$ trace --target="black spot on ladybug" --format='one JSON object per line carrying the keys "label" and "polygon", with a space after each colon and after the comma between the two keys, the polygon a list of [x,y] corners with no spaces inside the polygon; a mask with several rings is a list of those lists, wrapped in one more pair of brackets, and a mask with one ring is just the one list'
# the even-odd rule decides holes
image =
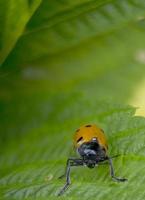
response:
{"label": "black spot on ladybug", "polygon": [[77,143],[81,141],[83,138],[84,137],[80,137],[77,141]]}
{"label": "black spot on ladybug", "polygon": [[84,127],[92,127],[92,125],[87,125]]}
{"label": "black spot on ladybug", "polygon": [[79,132],[80,130],[81,129],[77,129],[76,132]]}
{"label": "black spot on ladybug", "polygon": [[103,132],[104,134],[104,130],[103,129],[99,129]]}

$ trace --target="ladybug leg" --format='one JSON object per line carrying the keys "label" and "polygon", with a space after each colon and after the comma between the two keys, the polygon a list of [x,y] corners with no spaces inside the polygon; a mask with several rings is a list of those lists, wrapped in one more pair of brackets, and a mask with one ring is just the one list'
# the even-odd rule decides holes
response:
{"label": "ladybug leg", "polygon": [[108,157],[108,159],[110,167],[110,174],[113,180],[120,182],[123,182],[128,180],[125,178],[120,178],[115,176],[114,170],[113,166],[112,159]]}
{"label": "ladybug leg", "polygon": [[65,177],[66,177],[67,172],[69,167],[70,167],[70,163],[72,159],[70,157],[67,161],[65,172],[64,174],[63,174],[59,177],[57,178],[61,179]]}
{"label": "ladybug leg", "polygon": [[82,159],[73,158],[69,158],[67,161],[65,172],[65,173],[58,177],[58,179],[62,179],[62,178],[66,177],[67,171],[67,169],[70,161],[70,166],[82,166],[84,163]]}
{"label": "ladybug leg", "polygon": [[65,177],[65,173],[63,174],[62,175],[57,178],[60,179],[61,179]]}
{"label": "ladybug leg", "polygon": [[67,161],[66,169],[65,174],[59,177],[60,178],[64,177],[65,175],[66,177],[66,183],[65,184],[58,194],[58,196],[62,195],[67,189],[71,183],[70,178],[70,170],[72,166],[83,166],[84,164],[83,160],[81,159],[69,158]]}

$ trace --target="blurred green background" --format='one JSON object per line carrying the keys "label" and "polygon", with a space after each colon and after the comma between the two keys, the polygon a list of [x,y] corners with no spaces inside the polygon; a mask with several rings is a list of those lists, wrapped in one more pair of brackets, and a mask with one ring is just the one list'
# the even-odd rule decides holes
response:
{"label": "blurred green background", "polygon": [[108,166],[106,165],[93,170],[86,169],[74,169],[72,173],[72,185],[61,199],[79,199],[82,195],[84,200],[90,198],[100,200],[105,198],[110,199],[119,197],[120,200],[129,199],[144,199],[145,151],[145,106],[145,0],[73,0],[14,0],[8,1],[0,0],[0,83],[0,199],[57,199],[56,194],[66,181],[57,179],[64,171],[66,160],[72,153],[72,137],[74,132],[80,125],[91,123],[97,124],[105,130],[109,145],[109,153],[113,155],[120,152],[122,156],[113,160],[117,175],[124,176],[130,180],[126,183],[120,184],[113,182],[109,176]]}

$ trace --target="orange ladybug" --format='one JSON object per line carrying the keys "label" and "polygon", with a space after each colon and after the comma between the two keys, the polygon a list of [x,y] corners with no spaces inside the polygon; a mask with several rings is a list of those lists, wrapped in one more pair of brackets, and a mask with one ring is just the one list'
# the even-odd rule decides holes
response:
{"label": "orange ladybug", "polygon": [[58,195],[62,195],[66,190],[69,186],[71,182],[70,181],[70,170],[72,166],[86,166],[90,168],[94,168],[95,166],[100,165],[98,164],[107,160],[110,166],[110,174],[113,179],[117,181],[123,182],[127,180],[126,178],[119,178],[115,176],[112,162],[112,158],[108,156],[108,147],[106,139],[104,133],[104,131],[97,126],[95,125],[84,125],[86,126],[82,126],[78,129],[76,131],[74,135],[74,142],[73,140],[74,146],[75,148],[80,157],[81,158],[68,158],[66,168],[65,174],[58,178],[61,178],[65,176],[66,176],[66,182],[64,186],[60,191],[58,194]]}

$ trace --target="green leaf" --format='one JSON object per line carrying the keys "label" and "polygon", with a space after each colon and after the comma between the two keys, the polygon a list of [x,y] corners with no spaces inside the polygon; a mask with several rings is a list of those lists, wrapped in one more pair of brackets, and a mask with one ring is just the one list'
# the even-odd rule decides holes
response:
{"label": "green leaf", "polygon": [[[120,1],[102,0],[96,1],[86,0],[82,1],[78,0],[74,1],[64,0],[64,4],[57,1],[43,1],[41,5],[29,22],[24,33],[21,37],[14,50],[10,56],[10,60],[19,63],[19,64],[28,63],[37,59],[44,59],[48,61],[48,65],[50,65],[49,61],[53,59],[52,57],[56,57],[60,55],[64,57],[66,56],[66,52],[71,53],[72,58],[76,51],[79,56],[85,57],[85,54],[92,57],[96,56],[99,57],[104,48],[107,52],[115,46],[116,41],[119,49],[116,50],[114,57],[118,56],[118,53],[123,56],[132,54],[136,48],[143,44],[144,38],[141,32],[138,31],[139,27],[136,26],[145,18],[145,0],[136,1],[138,0],[124,0]],[[90,65],[95,64],[93,58]]]}
{"label": "green leaf", "polygon": [[[77,96],[74,98],[69,95],[65,101],[65,106],[58,105],[55,96],[52,106],[53,110],[50,116],[51,123],[46,122],[39,128],[34,129],[28,134],[7,143],[7,147],[2,152],[0,169],[2,174],[0,179],[1,189],[0,195],[2,199],[55,199],[57,193],[63,185],[66,180],[58,180],[58,178],[63,172],[65,168],[66,159],[70,156],[68,152],[71,150],[73,133],[80,124],[91,123],[95,123],[99,125],[105,130],[109,145],[109,151],[110,155],[120,154],[123,156],[118,157],[113,160],[115,171],[117,176],[122,176],[128,178],[128,182],[122,183],[117,183],[112,181],[109,174],[109,169],[108,165],[100,165],[98,168],[91,170],[87,168],[76,168],[72,170],[71,179],[72,177],[72,184],[68,190],[64,195],[64,199],[73,199],[71,198],[78,199],[82,194],[84,199],[92,198],[107,199],[117,198],[119,193],[119,199],[122,200],[127,196],[128,200],[134,198],[139,199],[144,189],[144,176],[143,178],[145,161],[144,157],[145,149],[145,142],[144,138],[145,130],[145,119],[140,117],[134,116],[135,109],[129,106],[124,106],[117,104],[111,105],[110,102],[90,102],[89,98],[85,97],[84,98],[83,102],[80,102]],[[61,108],[61,112],[56,112],[56,110],[60,111]]]}
{"label": "green leaf", "polygon": [[40,4],[41,2],[41,0],[34,0],[36,1],[30,0],[8,0],[10,1],[1,0],[0,3],[0,22],[1,26],[0,31],[0,64],[2,64],[7,57],[8,55],[14,47],[17,41],[22,34],[27,23],[30,19],[33,14]]}

